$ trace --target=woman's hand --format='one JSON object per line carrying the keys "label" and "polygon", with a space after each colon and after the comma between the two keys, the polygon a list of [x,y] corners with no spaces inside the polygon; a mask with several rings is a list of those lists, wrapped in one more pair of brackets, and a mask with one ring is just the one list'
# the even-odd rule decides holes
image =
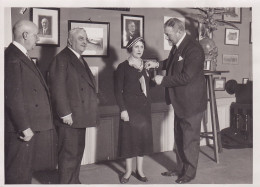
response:
{"label": "woman's hand", "polygon": [[121,119],[124,121],[129,121],[129,116],[127,111],[125,110],[121,112]]}

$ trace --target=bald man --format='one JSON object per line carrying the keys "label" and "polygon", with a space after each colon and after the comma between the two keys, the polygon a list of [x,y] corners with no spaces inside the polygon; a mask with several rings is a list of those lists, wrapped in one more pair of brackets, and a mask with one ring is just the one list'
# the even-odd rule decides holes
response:
{"label": "bald man", "polygon": [[81,55],[85,50],[87,46],[87,35],[85,30],[81,28],[76,28],[69,31],[68,40],[68,46],[59,53],[56,56],[50,66],[49,72],[50,88],[55,118],[55,125],[57,125],[58,141],[58,159],[59,181],[62,184],[80,184],[79,175],[81,162],[85,146],[85,136],[86,128],[91,127],[95,127],[97,124],[97,102],[96,87],[93,75],[90,70],[88,65]]}
{"label": "bald man", "polygon": [[33,167],[33,161],[35,153],[35,141],[40,132],[46,131],[52,129],[53,127],[51,108],[48,88],[39,70],[30,58],[28,54],[35,47],[38,40],[38,28],[34,23],[26,20],[21,20],[16,23],[13,28],[14,41],[11,43],[5,51],[5,134],[5,184],[27,184],[31,183]]}

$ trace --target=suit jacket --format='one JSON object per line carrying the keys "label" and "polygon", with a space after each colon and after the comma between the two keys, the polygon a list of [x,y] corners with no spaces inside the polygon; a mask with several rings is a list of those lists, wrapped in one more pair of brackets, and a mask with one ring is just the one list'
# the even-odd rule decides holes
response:
{"label": "suit jacket", "polygon": [[166,75],[162,81],[162,86],[166,87],[165,92],[165,97],[167,104],[172,103],[176,114],[180,117],[189,117],[205,110],[207,105],[207,99],[206,84],[204,75],[203,70],[203,66],[205,58],[204,52],[202,48],[198,42],[190,37],[187,34],[176,51],[171,50],[168,58],[163,63],[163,69],[166,69]]}
{"label": "suit jacket", "polygon": [[[96,87],[93,75],[89,67],[85,61],[84,62],[85,68],[83,65],[74,53],[70,49],[66,47],[56,56],[50,66],[49,71],[50,88],[52,101],[56,116],[55,122],[59,125],[65,125],[69,127],[76,128],[81,128],[92,127],[97,125],[97,112],[98,108],[97,99],[97,95],[95,91],[95,87]],[[66,124],[64,124],[60,118],[72,113],[73,123],[71,127]]]}
{"label": "suit jacket", "polygon": [[39,30],[39,34],[41,35],[51,35],[51,29],[49,28],[48,27],[45,33],[46,34],[43,34],[43,28],[42,28],[40,29]]}
{"label": "suit jacket", "polygon": [[32,61],[14,45],[10,44],[8,48],[5,51],[5,127],[7,132],[20,132],[30,127],[34,131],[41,131],[51,129],[53,128],[53,124],[52,117],[50,97],[47,85],[46,85],[45,81],[37,67],[36,67]]}

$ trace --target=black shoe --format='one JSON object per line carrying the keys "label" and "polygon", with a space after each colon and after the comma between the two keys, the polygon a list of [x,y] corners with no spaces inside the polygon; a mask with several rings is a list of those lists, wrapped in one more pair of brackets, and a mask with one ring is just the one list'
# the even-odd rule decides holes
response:
{"label": "black shoe", "polygon": [[178,178],[175,182],[179,184],[183,184],[188,183],[193,179],[195,178],[193,176],[193,178],[188,176],[184,175],[184,176]]}
{"label": "black shoe", "polygon": [[124,175],[121,177],[120,182],[122,184],[128,183],[131,176],[132,174],[129,176],[129,178],[124,178]]}
{"label": "black shoe", "polygon": [[167,177],[174,176],[178,176],[179,174],[179,172],[173,170],[171,171],[167,171],[160,174],[163,176],[169,176]]}
{"label": "black shoe", "polygon": [[148,181],[147,177],[142,177],[139,173],[137,169],[136,171],[136,178],[141,181],[144,182],[148,182]]}

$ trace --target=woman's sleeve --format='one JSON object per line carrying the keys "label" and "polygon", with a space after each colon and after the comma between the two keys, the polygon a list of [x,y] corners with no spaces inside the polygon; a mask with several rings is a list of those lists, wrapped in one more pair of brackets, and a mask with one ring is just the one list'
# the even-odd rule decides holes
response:
{"label": "woman's sleeve", "polygon": [[116,100],[118,105],[120,109],[120,111],[122,111],[126,110],[126,109],[123,98],[124,79],[124,69],[123,65],[120,64],[115,72],[114,89]]}

